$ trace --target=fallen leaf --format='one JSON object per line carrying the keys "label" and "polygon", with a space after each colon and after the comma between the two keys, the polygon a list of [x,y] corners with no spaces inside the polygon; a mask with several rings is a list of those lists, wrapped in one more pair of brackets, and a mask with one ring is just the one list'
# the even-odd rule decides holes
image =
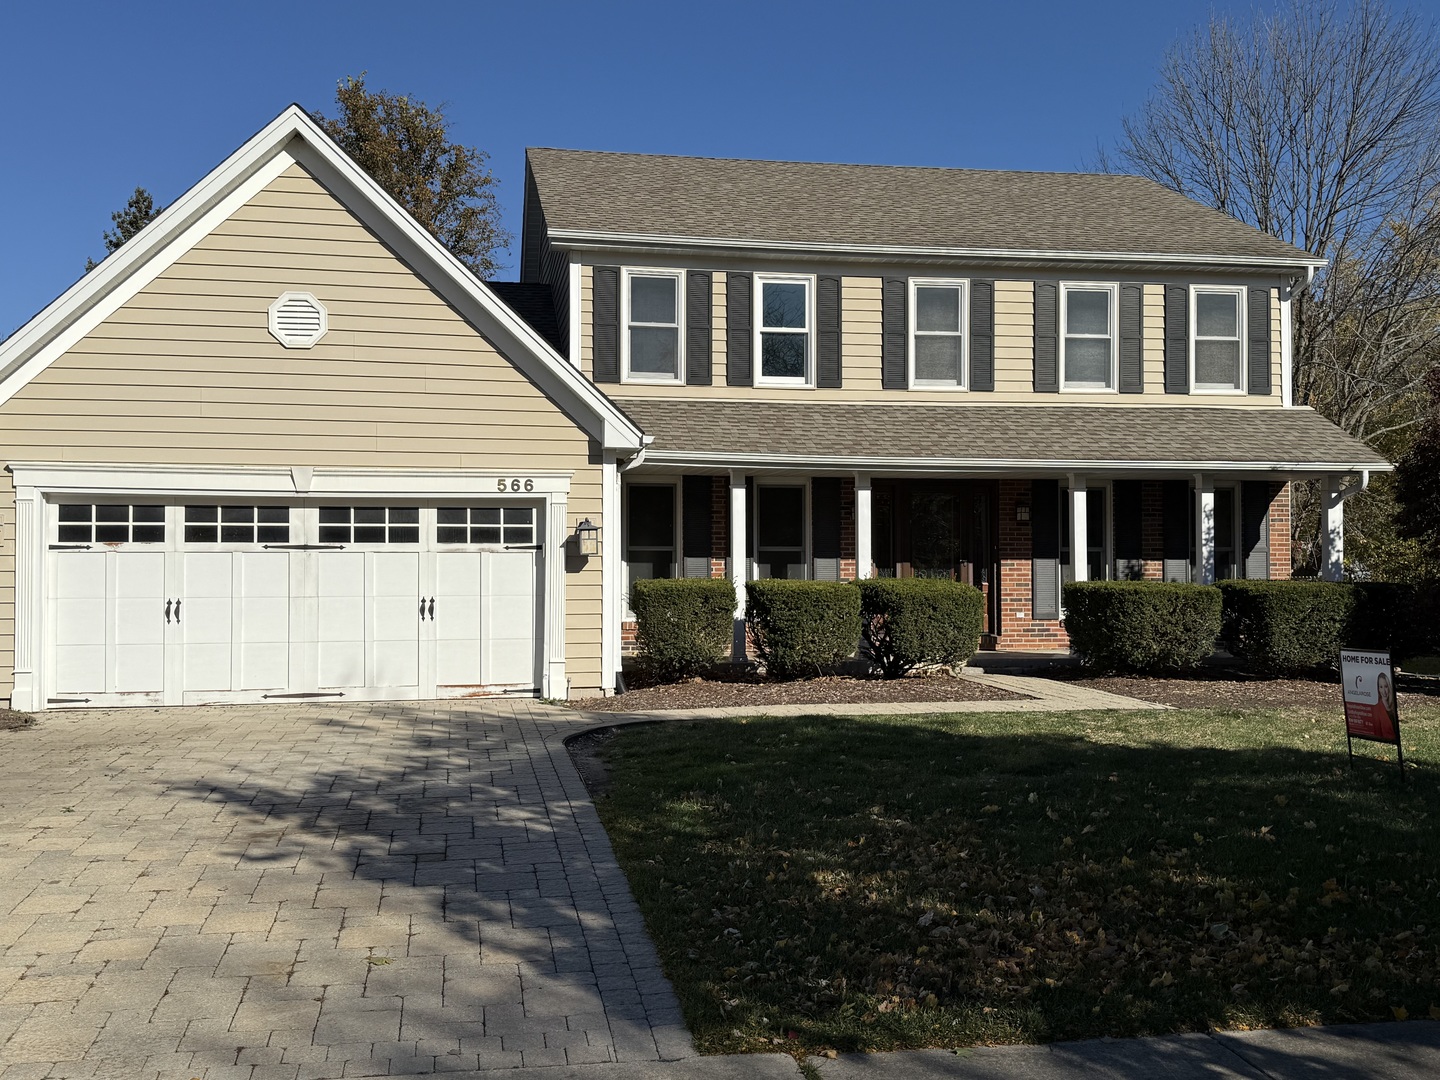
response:
{"label": "fallen leaf", "polygon": [[991,804],[983,807],[981,812],[985,814],[993,814],[999,812],[1001,808],[999,805]]}
{"label": "fallen leaf", "polygon": [[1288,802],[1288,797],[1284,795],[1276,795],[1274,798],[1275,803],[1279,806],[1284,807]]}
{"label": "fallen leaf", "polygon": [[1392,1013],[1397,1021],[1403,1021],[1408,1019],[1408,1010],[1402,1006],[1391,1006]]}

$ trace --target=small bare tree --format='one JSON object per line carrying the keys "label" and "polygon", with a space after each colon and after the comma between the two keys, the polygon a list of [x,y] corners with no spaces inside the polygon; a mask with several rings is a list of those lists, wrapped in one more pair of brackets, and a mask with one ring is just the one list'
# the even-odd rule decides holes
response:
{"label": "small bare tree", "polygon": [[[1296,402],[1313,406],[1357,436],[1395,454],[1421,414],[1421,384],[1440,347],[1440,44],[1434,25],[1411,12],[1390,9],[1380,0],[1356,0],[1343,12],[1333,0],[1311,3],[1289,0],[1289,5],[1241,24],[1219,17],[1178,42],[1166,55],[1151,97],[1123,123],[1123,137],[1099,162],[1106,171],[1134,171],[1331,261],[1294,303],[1294,392]],[[1314,563],[1314,492],[1301,491],[1295,519],[1301,561]]]}

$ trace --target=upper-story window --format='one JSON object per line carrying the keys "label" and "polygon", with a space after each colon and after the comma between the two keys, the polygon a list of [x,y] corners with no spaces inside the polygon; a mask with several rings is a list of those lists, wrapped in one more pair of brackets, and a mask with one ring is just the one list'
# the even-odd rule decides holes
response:
{"label": "upper-story window", "polygon": [[757,384],[806,386],[811,384],[813,316],[812,278],[770,275],[757,275],[755,281],[759,364]]}
{"label": "upper-story window", "polygon": [[1062,385],[1065,390],[1112,390],[1115,385],[1115,336],[1117,289],[1115,285],[1061,284]]}
{"label": "upper-story window", "polygon": [[626,270],[623,301],[625,376],[627,380],[651,382],[680,382],[682,368],[682,336],[680,332],[680,320],[683,271],[657,270]]}
{"label": "upper-story window", "polygon": [[1242,391],[1244,324],[1244,286],[1194,286],[1192,290],[1193,316],[1191,320],[1192,339],[1190,352],[1192,359],[1191,386],[1195,391],[1210,392]]}
{"label": "upper-story window", "polygon": [[917,280],[911,282],[910,386],[922,389],[964,389],[966,384],[964,339],[966,327],[966,282],[949,280]]}

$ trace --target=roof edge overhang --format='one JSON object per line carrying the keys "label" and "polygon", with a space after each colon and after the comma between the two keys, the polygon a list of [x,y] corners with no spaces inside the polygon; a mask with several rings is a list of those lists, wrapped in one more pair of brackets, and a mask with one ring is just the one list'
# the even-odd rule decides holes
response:
{"label": "roof edge overhang", "polygon": [[1065,250],[972,248],[960,247],[764,241],[744,238],[698,237],[553,228],[547,234],[552,244],[570,250],[589,251],[622,250],[671,254],[682,254],[720,250],[739,256],[847,258],[877,262],[905,258],[939,259],[1013,265],[1064,266],[1083,264],[1189,269],[1206,267],[1281,273],[1313,272],[1328,265],[1327,259],[1299,254],[1292,258],[1176,252],[1172,253],[1072,251]]}
{"label": "roof edge overhang", "polygon": [[1142,473],[1190,474],[1201,473],[1280,473],[1292,476],[1386,472],[1394,470],[1388,461],[1335,460],[1331,461],[1282,460],[1242,461],[1076,459],[1068,460],[973,458],[842,456],[817,457],[768,453],[668,451],[651,447],[644,460],[647,466],[734,468],[772,471],[797,470],[880,473],[905,472],[981,475],[1013,475],[1036,476],[1077,474]]}
{"label": "roof edge overhang", "polygon": [[0,345],[0,405],[233,212],[252,187],[293,160],[313,172],[337,197],[482,333],[501,339],[493,343],[605,450],[637,452],[646,442],[642,430],[411,216],[377,182],[348,156],[300,106],[292,104],[169,206],[131,240],[59,296]]}

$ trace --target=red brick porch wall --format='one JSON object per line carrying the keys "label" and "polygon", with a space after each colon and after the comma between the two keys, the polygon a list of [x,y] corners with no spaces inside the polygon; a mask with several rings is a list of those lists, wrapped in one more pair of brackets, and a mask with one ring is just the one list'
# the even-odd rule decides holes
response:
{"label": "red brick porch wall", "polygon": [[1272,484],[1269,511],[1269,575],[1271,580],[1289,580],[1292,575],[1291,489],[1289,482]]}
{"label": "red brick porch wall", "polygon": [[1032,616],[1031,523],[1016,521],[1017,505],[1031,506],[1031,481],[1002,479],[999,483],[999,497],[1000,631],[996,647],[1001,650],[1068,649],[1068,638],[1059,620],[1034,620]]}

